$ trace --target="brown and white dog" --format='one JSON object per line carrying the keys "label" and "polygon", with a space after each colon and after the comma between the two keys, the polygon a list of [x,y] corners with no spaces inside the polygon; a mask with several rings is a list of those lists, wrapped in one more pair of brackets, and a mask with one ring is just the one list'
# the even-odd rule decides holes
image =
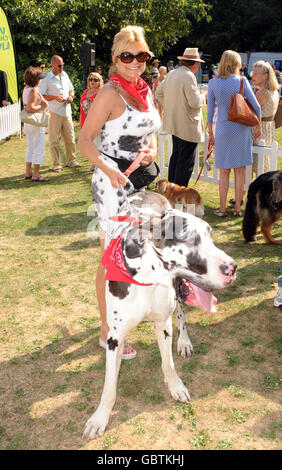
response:
{"label": "brown and white dog", "polygon": [[178,206],[182,205],[185,212],[191,213],[196,216],[202,218],[204,215],[204,206],[200,195],[197,190],[192,188],[178,185],[174,183],[169,182],[163,179],[157,181],[155,186],[155,190],[159,193],[166,197],[172,206],[173,207],[181,208]]}

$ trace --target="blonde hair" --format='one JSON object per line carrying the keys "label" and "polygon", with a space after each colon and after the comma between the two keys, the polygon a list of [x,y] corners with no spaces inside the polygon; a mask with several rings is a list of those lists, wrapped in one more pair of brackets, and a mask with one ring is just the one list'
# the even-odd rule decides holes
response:
{"label": "blonde hair", "polygon": [[112,61],[111,72],[115,72],[115,65],[118,57],[122,52],[126,51],[127,46],[134,42],[139,42],[143,45],[144,51],[151,53],[148,45],[145,39],[145,33],[143,28],[139,26],[128,25],[120,30],[114,37],[112,48]]}
{"label": "blonde hair", "polygon": [[99,79],[99,90],[104,84],[104,82],[102,76],[97,72],[90,72],[87,78],[87,87],[89,90],[89,78],[94,78],[94,77]]}
{"label": "blonde hair", "polygon": [[232,50],[227,50],[223,52],[221,59],[218,66],[218,70],[217,77],[220,78],[226,78],[232,75],[239,75],[242,62],[241,61],[241,56],[236,52]]}
{"label": "blonde hair", "polygon": [[271,91],[277,90],[279,89],[279,85],[274,71],[272,67],[269,62],[263,61],[258,61],[254,64],[253,68],[259,68],[263,74],[267,74],[268,76],[263,85],[264,88]]}
{"label": "blonde hair", "polygon": [[167,67],[163,66],[161,66],[160,65],[159,70],[160,75],[162,71],[165,76],[167,73]]}

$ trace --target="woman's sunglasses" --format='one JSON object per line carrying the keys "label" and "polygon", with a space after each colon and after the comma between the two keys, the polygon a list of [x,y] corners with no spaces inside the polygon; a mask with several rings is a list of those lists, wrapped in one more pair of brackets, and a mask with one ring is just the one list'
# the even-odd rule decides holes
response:
{"label": "woman's sunglasses", "polygon": [[98,78],[89,78],[88,80],[91,81],[98,82],[101,80]]}
{"label": "woman's sunglasses", "polygon": [[143,63],[150,59],[150,55],[149,53],[144,51],[145,52],[140,52],[136,55],[133,54],[129,52],[123,52],[118,56],[117,57],[124,63],[132,63],[135,58],[139,63]]}

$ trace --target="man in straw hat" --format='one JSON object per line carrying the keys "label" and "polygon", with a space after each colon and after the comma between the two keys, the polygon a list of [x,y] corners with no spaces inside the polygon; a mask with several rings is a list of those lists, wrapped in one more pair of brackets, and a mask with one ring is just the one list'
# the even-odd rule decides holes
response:
{"label": "man in straw hat", "polygon": [[172,135],[173,145],[173,149],[169,164],[168,181],[184,186],[188,185],[193,169],[197,144],[204,141],[204,127],[201,107],[205,104],[205,93],[198,91],[197,81],[195,75],[199,67],[201,60],[198,52],[198,48],[186,48],[184,52],[183,56],[178,56],[179,62],[179,67],[169,72],[166,78],[158,87],[156,93],[156,97],[162,105],[164,110],[163,129],[168,133]]}

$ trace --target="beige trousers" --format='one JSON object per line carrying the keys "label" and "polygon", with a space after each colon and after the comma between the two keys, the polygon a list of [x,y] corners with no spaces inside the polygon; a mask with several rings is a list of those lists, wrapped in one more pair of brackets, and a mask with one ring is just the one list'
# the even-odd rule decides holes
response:
{"label": "beige trousers", "polygon": [[53,169],[56,169],[62,166],[60,161],[59,146],[59,140],[60,134],[64,140],[66,155],[66,165],[71,167],[76,160],[75,153],[75,137],[73,123],[71,117],[64,117],[55,113],[50,112],[50,116],[48,128],[48,134],[50,150],[51,155],[53,162]]}

